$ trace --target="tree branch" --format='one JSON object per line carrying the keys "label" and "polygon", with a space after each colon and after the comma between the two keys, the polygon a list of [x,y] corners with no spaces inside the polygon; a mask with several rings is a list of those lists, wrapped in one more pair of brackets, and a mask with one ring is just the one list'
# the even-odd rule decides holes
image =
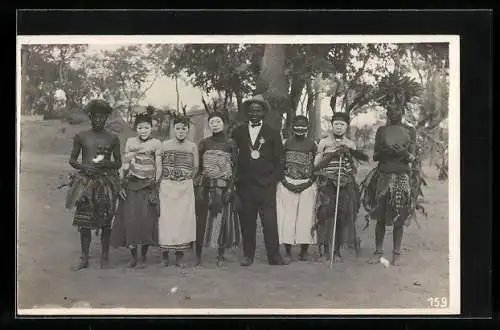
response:
{"label": "tree branch", "polygon": [[416,65],[413,52],[412,49],[409,49],[408,51],[410,55],[409,57],[412,65],[417,72],[418,75],[422,86],[424,86],[424,80],[419,68]]}
{"label": "tree branch", "polygon": [[143,98],[146,94],[152,87],[159,77],[159,71],[158,73],[155,69],[155,74],[153,78],[153,79],[149,85],[149,86],[146,87],[142,93],[138,98],[138,100],[142,100]]}

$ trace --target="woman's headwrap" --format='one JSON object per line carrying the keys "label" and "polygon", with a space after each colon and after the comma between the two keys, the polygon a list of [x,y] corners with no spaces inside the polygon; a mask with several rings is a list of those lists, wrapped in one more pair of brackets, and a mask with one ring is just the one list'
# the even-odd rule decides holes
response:
{"label": "woman's headwrap", "polygon": [[348,114],[344,112],[335,112],[332,117],[331,121],[332,123],[335,121],[343,121],[347,124],[349,125],[350,121],[350,118]]}
{"label": "woman's headwrap", "polygon": [[96,113],[100,113],[102,114],[109,115],[112,113],[113,109],[106,101],[98,99],[99,100],[93,100],[88,103],[84,108],[84,112],[88,114],[89,116]]}
{"label": "woman's headwrap", "polygon": [[146,113],[140,113],[135,116],[134,127],[136,128],[139,123],[149,123],[151,126],[153,122],[152,117],[152,116]]}

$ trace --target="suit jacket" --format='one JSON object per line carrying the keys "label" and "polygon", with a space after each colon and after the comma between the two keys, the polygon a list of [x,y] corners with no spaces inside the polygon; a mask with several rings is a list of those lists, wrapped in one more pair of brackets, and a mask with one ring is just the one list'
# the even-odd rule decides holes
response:
{"label": "suit jacket", "polygon": [[[232,138],[236,143],[238,149],[237,176],[237,181],[238,185],[251,184],[256,184],[260,186],[276,185],[281,178],[283,170],[283,166],[282,161],[284,152],[281,137],[278,131],[265,124],[261,128],[254,145],[251,147],[251,140],[247,123],[238,127],[233,130]],[[252,159],[250,155],[252,149],[258,149],[261,137],[265,140],[260,149],[260,159]]]}

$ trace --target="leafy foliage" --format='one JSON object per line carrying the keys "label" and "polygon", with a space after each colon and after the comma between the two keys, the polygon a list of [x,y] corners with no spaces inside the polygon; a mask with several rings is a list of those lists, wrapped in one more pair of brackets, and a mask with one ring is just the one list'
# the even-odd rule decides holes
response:
{"label": "leafy foliage", "polygon": [[169,61],[164,68],[165,75],[174,76],[184,74],[188,77],[189,81],[193,86],[198,87],[208,93],[215,91],[232,91],[247,95],[252,92],[255,87],[255,72],[256,68],[253,62],[261,50],[258,45],[218,44],[187,44],[175,48],[169,57]]}
{"label": "leafy foliage", "polygon": [[422,89],[419,83],[417,83],[414,79],[403,73],[396,71],[383,78],[382,79],[379,85],[377,93],[380,97],[378,101],[382,106],[386,107],[390,104],[395,103],[406,108],[408,104],[421,94]]}

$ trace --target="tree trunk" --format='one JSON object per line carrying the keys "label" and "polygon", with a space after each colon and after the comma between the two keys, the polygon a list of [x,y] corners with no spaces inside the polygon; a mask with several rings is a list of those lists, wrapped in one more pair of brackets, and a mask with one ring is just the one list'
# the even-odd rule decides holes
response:
{"label": "tree trunk", "polygon": [[175,78],[175,82],[176,96],[176,108],[177,112],[180,112],[180,107],[179,102],[180,104],[180,98],[178,86],[178,77],[176,74]]}
{"label": "tree trunk", "polygon": [[267,86],[267,90],[263,93],[265,98],[269,103],[271,108],[265,120],[267,124],[281,132],[282,120],[282,114],[290,111],[291,104],[289,96],[289,83],[285,73],[285,45],[281,44],[266,44],[262,61],[262,65],[259,80]]}
{"label": "tree trunk", "polygon": [[313,82],[314,98],[314,108],[312,113],[310,113],[309,118],[311,125],[311,132],[310,136],[316,139],[320,139],[321,137],[321,96],[320,91],[321,85],[321,81],[320,77],[316,77]]}
{"label": "tree trunk", "polygon": [[244,122],[246,118],[243,107],[243,99],[242,95],[240,91],[235,91],[235,95],[237,103],[238,114],[237,119],[240,122]]}
{"label": "tree trunk", "polygon": [[26,89],[27,85],[27,77],[28,55],[27,51],[23,51],[25,52],[22,52],[21,67],[21,113],[24,114],[29,114],[31,109],[29,109],[29,105],[27,101]]}

